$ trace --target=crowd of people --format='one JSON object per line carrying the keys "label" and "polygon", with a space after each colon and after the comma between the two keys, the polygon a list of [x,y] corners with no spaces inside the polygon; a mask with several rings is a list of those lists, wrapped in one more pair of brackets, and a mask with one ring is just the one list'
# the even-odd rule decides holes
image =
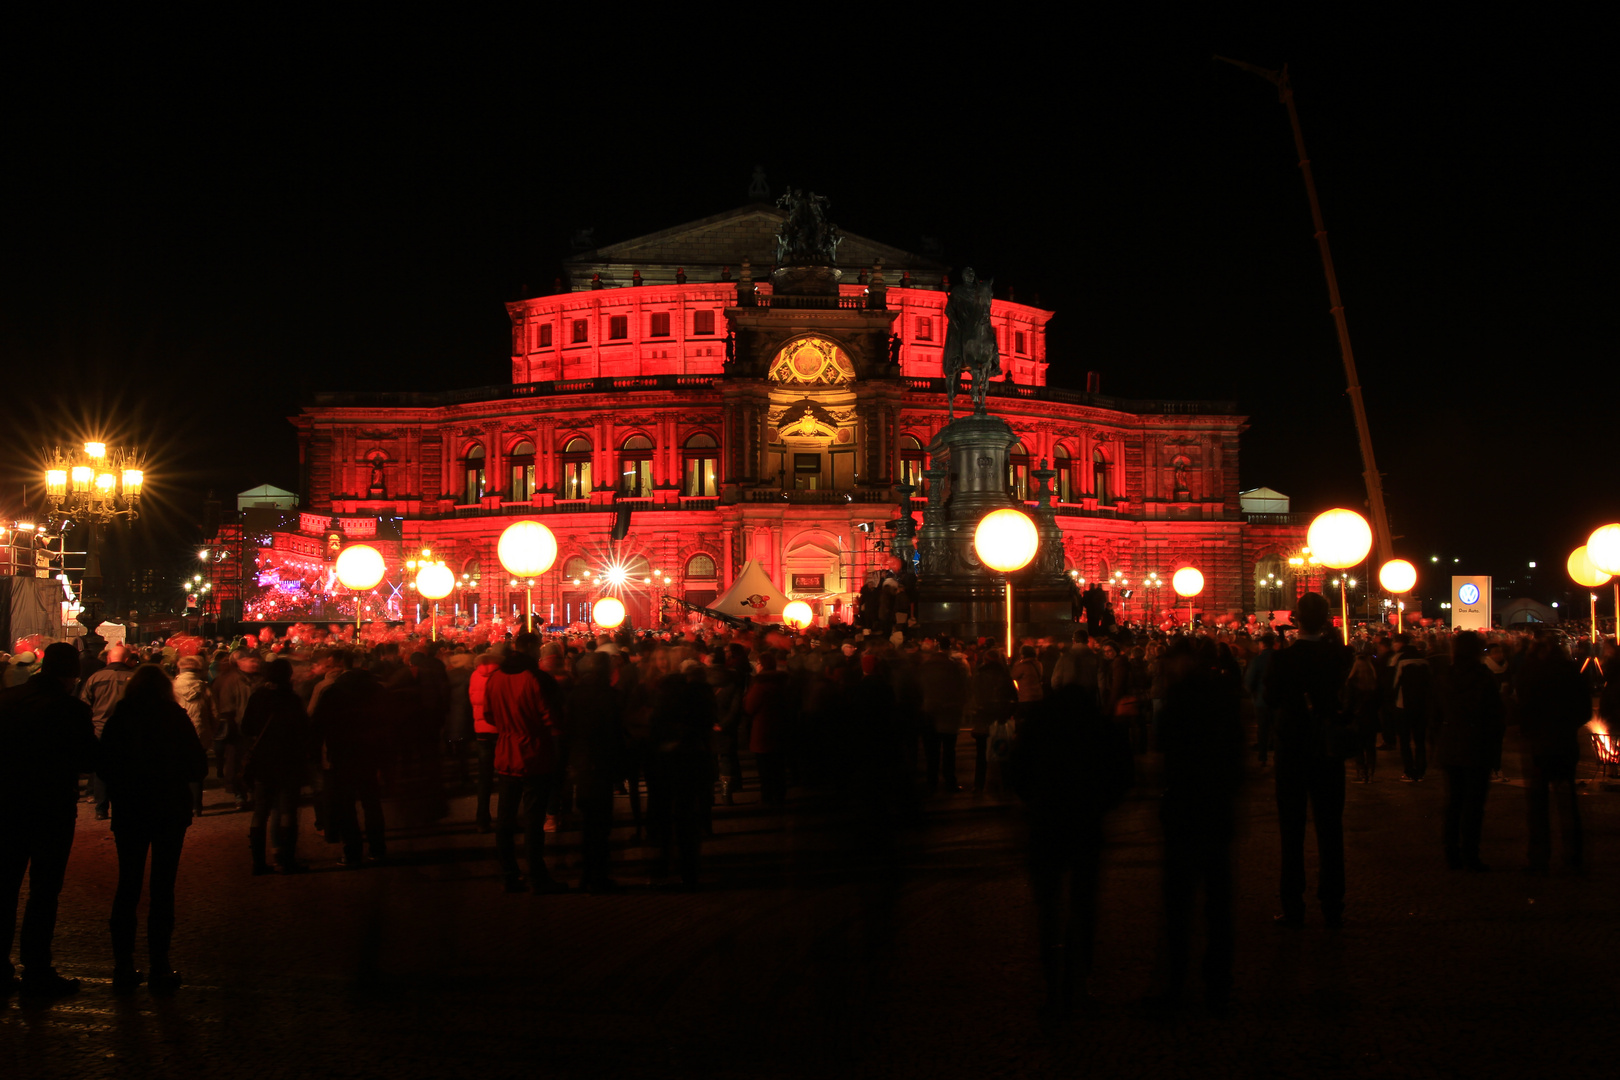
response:
{"label": "crowd of people", "polygon": [[[170,964],[177,873],[188,825],[204,812],[245,815],[248,874],[299,874],[312,845],[298,828],[306,808],[342,867],[357,869],[388,859],[386,812],[418,826],[444,820],[457,785],[471,789],[473,828],[494,838],[491,853],[506,891],[615,893],[616,799],[625,798],[633,842],[651,850],[651,888],[696,890],[716,807],[736,804],[750,770],[766,812],[785,812],[794,790],[831,792],[871,807],[914,808],[970,786],[988,800],[1018,800],[1027,820],[1029,869],[1050,1008],[1060,1012],[1086,991],[1108,814],[1149,773],[1161,804],[1169,978],[1158,1004],[1179,1008],[1189,973],[1196,893],[1204,891],[1203,996],[1216,1011],[1230,998],[1233,962],[1232,857],[1240,795],[1254,764],[1273,772],[1282,854],[1277,925],[1296,930],[1306,923],[1305,827],[1315,824],[1320,918],[1329,929],[1343,923],[1346,891],[1342,822],[1347,776],[1373,783],[1381,752],[1400,755],[1402,782],[1423,783],[1433,762],[1448,788],[1440,851],[1452,869],[1479,872],[1483,813],[1510,726],[1523,745],[1528,873],[1550,872],[1555,809],[1566,868],[1584,867],[1575,773],[1595,698],[1606,722],[1620,714],[1613,642],[1602,656],[1576,655],[1554,634],[1358,631],[1346,647],[1320,594],[1306,593],[1287,631],[1159,630],[1098,624],[1022,644],[1010,663],[996,643],[838,629],[795,636],[771,630],[599,635],[512,634],[495,641],[440,643],[411,637],[358,646],[316,632],[298,640],[201,643],[199,648],[52,643],[0,697],[0,918],[6,919],[8,985],[53,997],[79,988],[52,967],[51,938],[82,797],[113,830],[120,877],[110,917],[114,990],[172,992],[181,982]],[[579,831],[579,880],[546,856],[547,835]],[[137,911],[148,861],[148,973],[136,970]],[[16,979],[9,958],[23,876],[30,880]],[[972,776],[958,775],[958,737],[972,738]],[[211,772],[223,797],[205,804]]]}

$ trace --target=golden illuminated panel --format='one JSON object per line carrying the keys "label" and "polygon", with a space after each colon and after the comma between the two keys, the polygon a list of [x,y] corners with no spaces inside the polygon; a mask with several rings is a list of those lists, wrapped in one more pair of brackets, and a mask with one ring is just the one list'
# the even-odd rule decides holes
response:
{"label": "golden illuminated panel", "polygon": [[772,381],[782,383],[846,383],[854,377],[854,368],[846,354],[834,343],[818,337],[808,337],[795,340],[781,350],[771,365],[768,376]]}

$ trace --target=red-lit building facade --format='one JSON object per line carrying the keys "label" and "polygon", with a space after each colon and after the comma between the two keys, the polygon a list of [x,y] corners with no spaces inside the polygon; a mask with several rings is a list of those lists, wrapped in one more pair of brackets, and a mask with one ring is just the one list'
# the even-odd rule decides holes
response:
{"label": "red-lit building facade", "polygon": [[[405,391],[322,392],[294,418],[300,445],[302,529],[260,545],[258,580],[312,593],[329,583],[332,523],[346,536],[378,539],[392,566],[427,545],[467,583],[453,603],[509,615],[523,602],[496,561],[496,538],[516,516],[542,519],[560,540],[558,564],[535,588],[535,609],[561,622],[592,595],[590,578],[611,562],[627,569],[632,619],[645,626],[665,592],[701,605],[724,591],[746,560],[758,560],[788,595],[816,600],[827,617],[844,611],[869,571],[887,565],[885,522],[898,514],[897,482],[921,486],[928,444],[948,419],[942,371],[948,268],[895,248],[847,234],[837,252],[841,276],[837,297],[788,296],[772,288],[771,262],[783,213],[758,204],[579,256],[557,292],[508,303],[512,340],[510,385],[436,394]],[[1245,419],[1230,402],[1128,401],[1080,391],[1048,386],[1047,326],[1053,312],[1000,299],[992,306],[1005,376],[992,387],[987,406],[1017,434],[1008,484],[1033,500],[1033,470],[1051,464],[1067,564],[1090,582],[1128,578],[1136,595],[1122,603],[1130,617],[1177,606],[1174,595],[1139,588],[1144,575],[1196,564],[1209,583],[1197,606],[1207,612],[1271,607],[1255,590],[1301,541],[1299,524],[1288,514],[1245,515],[1238,496],[1239,450]],[[409,592],[386,584],[403,615],[412,614]],[[627,538],[609,540],[621,510],[630,512]],[[248,618],[278,617],[249,598]]]}

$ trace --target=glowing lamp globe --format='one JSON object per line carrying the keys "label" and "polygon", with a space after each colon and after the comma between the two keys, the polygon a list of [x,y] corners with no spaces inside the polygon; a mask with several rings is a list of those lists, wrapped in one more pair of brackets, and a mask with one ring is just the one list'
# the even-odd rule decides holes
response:
{"label": "glowing lamp globe", "polygon": [[1011,508],[1003,508],[991,512],[980,521],[974,535],[974,549],[985,567],[999,573],[1011,573],[1026,567],[1035,556],[1038,545],[1038,534],[1034,522],[1027,514]]}
{"label": "glowing lamp globe", "polygon": [[782,614],[783,622],[798,631],[802,631],[809,627],[814,621],[814,614],[809,604],[803,601],[795,600],[786,605]]}
{"label": "glowing lamp globe", "polygon": [[1331,509],[1314,519],[1308,529],[1307,542],[1313,555],[1321,564],[1334,569],[1345,569],[1362,563],[1372,547],[1372,533],[1367,521],[1358,513],[1345,509]]}
{"label": "glowing lamp globe", "polygon": [[1189,598],[1199,595],[1203,590],[1205,582],[1202,573],[1194,567],[1183,567],[1174,573],[1172,579],[1172,587],[1179,596]]}
{"label": "glowing lamp globe", "polygon": [[1598,571],[1611,575],[1620,575],[1620,523],[1611,523],[1603,526],[1592,533],[1585,546],[1588,559]]}
{"label": "glowing lamp globe", "polygon": [[378,550],[366,544],[353,544],[343,550],[336,560],[336,573],[341,584],[353,591],[367,591],[380,583],[386,572],[385,559]]}
{"label": "glowing lamp globe", "polygon": [[1406,560],[1396,559],[1388,561],[1380,568],[1379,579],[1381,586],[1387,591],[1393,594],[1402,594],[1408,592],[1415,586],[1417,577],[1415,566]]}
{"label": "glowing lamp globe", "polygon": [[539,522],[524,519],[513,524],[503,531],[498,541],[497,554],[502,567],[510,574],[519,578],[534,578],[549,570],[555,561],[558,549],[556,539],[550,528]]}
{"label": "glowing lamp globe", "polygon": [[1572,552],[1567,561],[1567,569],[1570,576],[1577,584],[1590,588],[1600,586],[1609,582],[1612,575],[1597,568],[1589,557],[1589,546],[1582,546]]}
{"label": "glowing lamp globe", "polygon": [[612,597],[605,597],[595,603],[592,610],[593,621],[598,625],[608,629],[616,628],[622,624],[626,616],[626,610],[622,601]]}
{"label": "glowing lamp globe", "polygon": [[455,586],[455,576],[443,562],[435,562],[423,566],[416,576],[415,582],[418,593],[427,600],[439,600],[449,595]]}

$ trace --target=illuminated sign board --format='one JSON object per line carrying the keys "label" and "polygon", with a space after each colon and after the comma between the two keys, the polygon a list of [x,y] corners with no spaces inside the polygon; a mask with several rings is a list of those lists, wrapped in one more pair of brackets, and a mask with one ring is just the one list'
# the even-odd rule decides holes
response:
{"label": "illuminated sign board", "polygon": [[1451,624],[1454,629],[1489,630],[1492,622],[1491,599],[1491,578],[1487,576],[1458,576],[1451,579]]}

